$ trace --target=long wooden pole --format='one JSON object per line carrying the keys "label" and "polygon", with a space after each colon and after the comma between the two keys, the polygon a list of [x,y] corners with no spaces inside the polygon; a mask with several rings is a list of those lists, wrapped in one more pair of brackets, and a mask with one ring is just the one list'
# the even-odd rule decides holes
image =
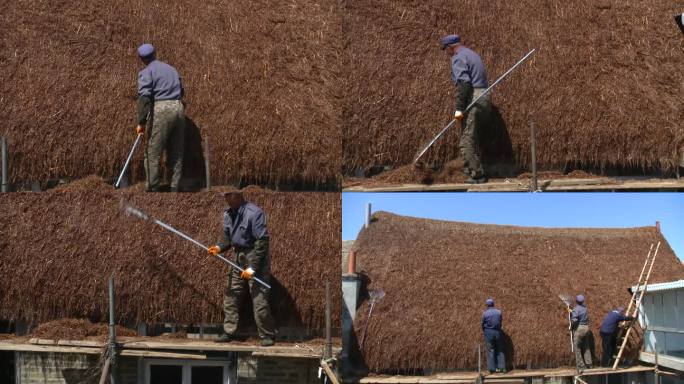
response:
{"label": "long wooden pole", "polygon": [[109,373],[110,367],[111,362],[109,358],[107,358],[103,367],[99,382],[99,384],[105,384],[107,380],[107,377]]}
{"label": "long wooden pole", "polygon": [[532,178],[532,182],[531,186],[532,188],[532,192],[536,192],[538,189],[538,180],[536,158],[536,134],[535,125],[533,122],[529,124],[530,128],[531,140],[531,162]]}
{"label": "long wooden pole", "polygon": [[325,372],[327,377],[329,378],[332,383],[333,384],[340,384],[340,383],[337,377],[329,365],[325,361],[321,361],[321,366]]}
{"label": "long wooden pole", "polygon": [[204,150],[205,168],[205,179],[206,189],[209,190],[211,189],[210,166],[210,159],[209,138],[207,133],[204,138],[205,146]]}
{"label": "long wooden pole", "polygon": [[114,289],[114,275],[112,274],[109,280],[109,339],[109,355],[108,359],[110,363],[110,384],[117,384],[118,381],[116,369],[116,340],[115,317],[115,311],[114,300],[115,296]]}
{"label": "long wooden pole", "polygon": [[0,138],[1,153],[2,161],[2,170],[1,181],[0,192],[5,193],[9,191],[8,184],[8,145],[7,140],[4,136]]}
{"label": "long wooden pole", "polygon": [[332,359],[332,324],[331,317],[332,313],[330,283],[331,282],[326,281],[326,300],[325,304],[326,340],[324,352],[324,359]]}

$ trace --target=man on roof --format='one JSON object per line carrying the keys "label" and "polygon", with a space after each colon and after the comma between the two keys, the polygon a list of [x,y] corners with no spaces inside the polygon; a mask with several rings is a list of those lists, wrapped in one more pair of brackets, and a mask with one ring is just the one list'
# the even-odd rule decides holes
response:
{"label": "man on roof", "polygon": [[184,93],[180,76],[175,68],[161,61],[156,59],[156,49],[150,44],[143,44],[137,50],[139,58],[145,66],[138,74],[138,111],[136,133],[140,134],[144,133],[148,120],[151,120],[151,126],[148,133],[144,157],[145,170],[147,178],[146,187],[148,192],[159,192],[160,177],[159,164],[162,152],[165,148],[167,153],[167,166],[172,172],[170,191],[174,192],[178,191],[179,183],[182,174],[185,128],[185,113],[181,99]]}
{"label": "man on roof", "polygon": [[268,283],[270,278],[269,235],[266,225],[266,217],[262,209],[252,203],[245,200],[242,191],[237,190],[222,193],[229,208],[224,210],[222,239],[216,245],[209,247],[208,253],[214,256],[232,249],[235,255],[235,262],[245,270],[241,274],[237,269],[231,268],[223,301],[224,319],[223,329],[225,333],[220,336],[217,342],[229,342],[235,340],[238,326],[240,307],[243,297],[247,292],[251,296],[254,316],[262,346],[273,346],[276,333],[275,325],[268,302],[269,290],[251,279],[255,276]]}
{"label": "man on roof", "polygon": [[502,312],[494,306],[494,300],[490,297],[486,302],[487,309],[483,312],[481,324],[486,343],[487,355],[487,362],[489,373],[497,372],[501,373],[505,372],[505,363],[504,344],[502,334]]}
{"label": "man on roof", "polygon": [[607,314],[600,326],[600,334],[602,341],[602,350],[601,367],[607,367],[611,366],[611,361],[616,350],[617,339],[617,335],[619,331],[619,324],[624,321],[633,321],[635,318],[631,316],[624,316],[624,307],[618,307]]}
{"label": "man on roof", "polygon": [[487,74],[483,62],[478,54],[462,44],[460,35],[446,35],[441,40],[441,46],[450,58],[451,75],[452,81],[457,89],[455,112],[453,117],[460,126],[459,152],[464,162],[464,172],[469,177],[466,182],[472,184],[486,183],[487,179],[484,168],[481,162],[478,144],[479,133],[490,120],[491,108],[490,94],[488,93],[481,97],[470,109],[466,111],[467,106],[473,101],[482,95],[488,86]]}
{"label": "man on roof", "polygon": [[585,304],[585,298],[581,293],[575,297],[576,305],[572,310],[568,308],[571,315],[571,326],[574,332],[574,345],[576,364],[578,369],[583,370],[592,368],[592,357],[591,332],[589,328],[589,316],[587,308]]}

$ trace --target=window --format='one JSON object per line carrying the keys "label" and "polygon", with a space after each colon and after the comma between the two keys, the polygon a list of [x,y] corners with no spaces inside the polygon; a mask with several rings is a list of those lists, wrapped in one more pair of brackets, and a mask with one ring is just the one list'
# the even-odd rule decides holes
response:
{"label": "window", "polygon": [[235,383],[234,366],[229,361],[209,360],[189,360],[155,359],[146,359],[143,363],[145,377],[144,384],[231,384]]}
{"label": "window", "polygon": [[183,384],[183,378],[182,365],[163,365],[151,364],[149,368],[150,374],[149,384]]}

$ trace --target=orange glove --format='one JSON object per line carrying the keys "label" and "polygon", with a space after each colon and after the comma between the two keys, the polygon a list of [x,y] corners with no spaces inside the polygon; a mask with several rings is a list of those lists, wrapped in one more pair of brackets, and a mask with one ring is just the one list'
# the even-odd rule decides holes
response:
{"label": "orange glove", "polygon": [[220,252],[220,250],[219,246],[216,245],[209,247],[207,250],[208,253],[213,256],[217,256]]}
{"label": "orange glove", "polygon": [[462,120],[464,116],[463,112],[459,111],[456,111],[454,114],[454,119],[458,121],[460,121]]}
{"label": "orange glove", "polygon": [[136,127],[136,134],[140,134],[144,133],[145,128],[144,127],[143,125],[138,124]]}
{"label": "orange glove", "polygon": [[246,280],[250,280],[251,279],[255,272],[251,267],[247,267],[249,268],[244,269],[241,274],[241,278]]}

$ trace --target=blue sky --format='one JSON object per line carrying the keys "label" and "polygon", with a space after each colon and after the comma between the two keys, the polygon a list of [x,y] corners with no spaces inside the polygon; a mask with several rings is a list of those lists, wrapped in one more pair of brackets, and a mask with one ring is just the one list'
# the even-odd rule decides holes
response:
{"label": "blue sky", "polygon": [[428,218],[479,223],[553,227],[622,227],[653,226],[658,219],[661,224],[661,231],[679,258],[684,260],[684,193],[461,193],[368,193],[344,192],[342,198],[342,240],[354,240],[364,223],[365,204],[371,202],[373,212],[381,210],[403,215]]}

